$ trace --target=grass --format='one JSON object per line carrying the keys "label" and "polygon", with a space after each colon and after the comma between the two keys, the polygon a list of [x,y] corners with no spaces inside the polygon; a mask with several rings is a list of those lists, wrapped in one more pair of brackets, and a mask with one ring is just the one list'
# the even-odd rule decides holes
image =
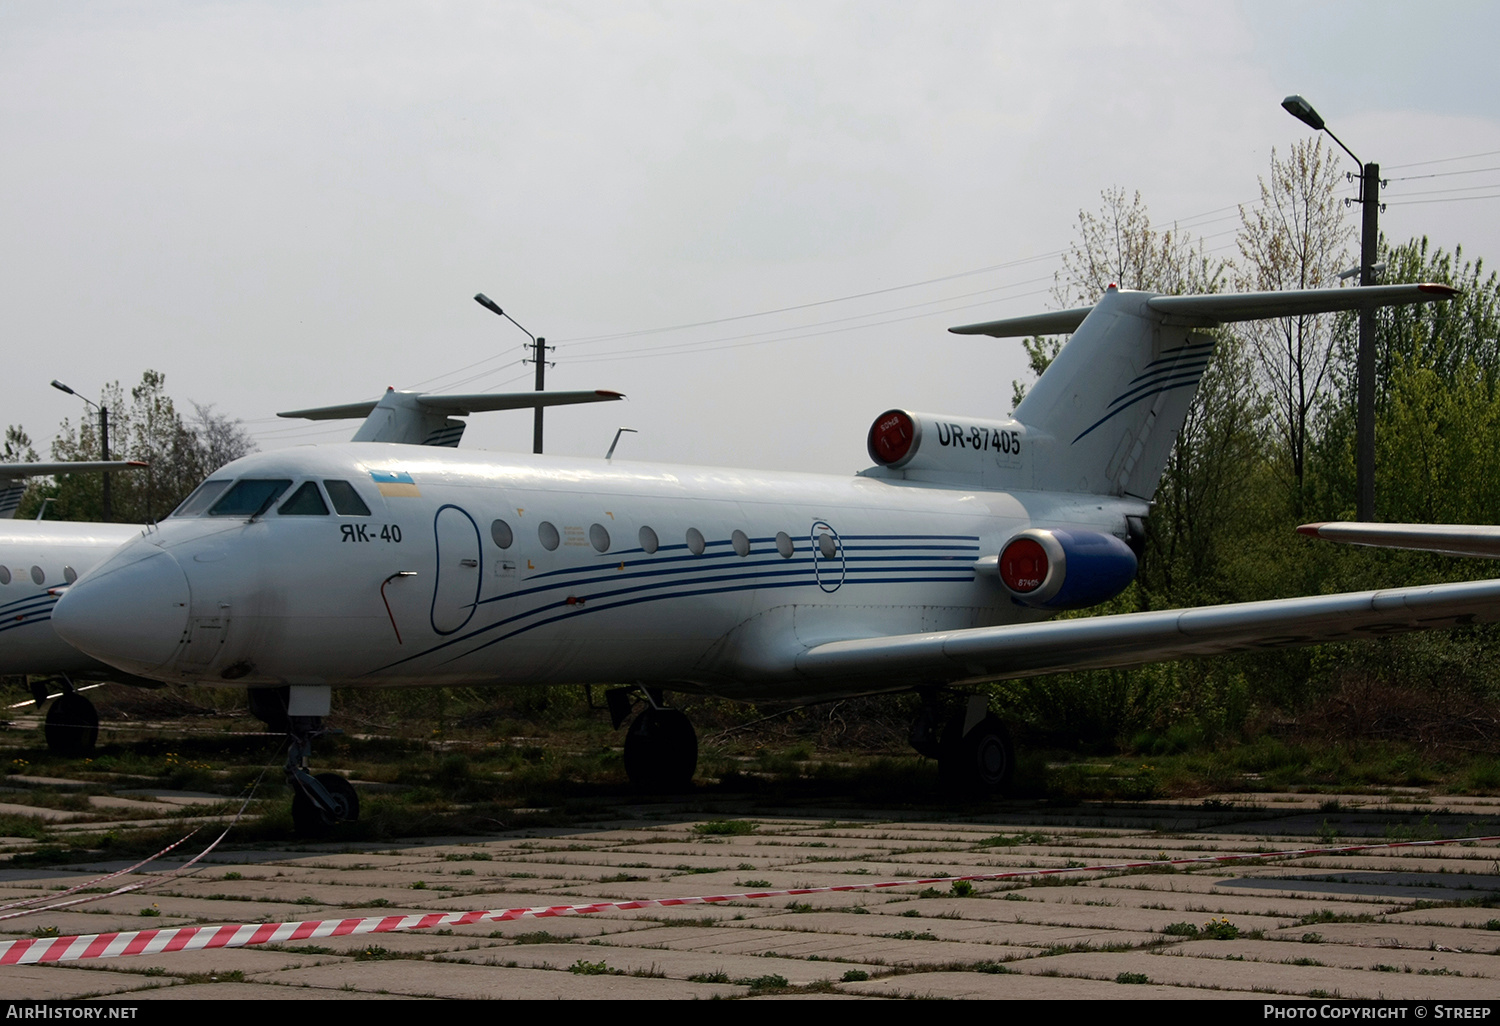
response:
{"label": "grass", "polygon": [[[620,734],[611,728],[597,688],[511,688],[337,692],[331,722],[347,731],[318,739],[313,759],[362,783],[360,822],[341,826],[339,840],[356,843],[424,835],[478,835],[503,830],[564,826],[605,813],[633,794],[624,775]],[[155,851],[183,835],[172,819],[205,811],[200,805],[165,817],[92,808],[87,798],[122,784],[184,787],[225,796],[224,813],[269,764],[250,814],[235,830],[242,844],[291,839],[290,795],[275,765],[279,739],[242,733],[259,727],[245,710],[241,693],[222,689],[168,688],[152,691],[112,686],[91,693],[109,729],[93,758],[82,762],[51,757],[37,732],[0,733],[0,764],[20,774],[76,780],[80,788],[22,787],[7,801],[74,814],[73,828],[64,832],[36,815],[0,814],[0,835],[31,841],[10,863],[16,868]],[[1500,791],[1500,756],[1392,741],[1303,739],[1262,733],[1227,744],[1193,732],[1128,739],[1112,752],[1038,749],[1018,730],[1022,753],[1015,786],[1020,796],[1067,804],[1166,798],[1197,801],[1207,794],[1276,790],[1312,792],[1420,784],[1436,792]],[[910,695],[841,702],[837,734],[820,708],[786,712],[690,696],[681,700],[699,732],[701,757],[694,792],[707,800],[720,795],[765,804],[837,798],[852,808],[921,809],[950,801],[931,761],[911,753],[904,739],[917,701]],[[1391,839],[1451,836],[1464,832],[1465,818],[1435,815],[1379,822]],[[755,819],[736,815],[698,823],[694,835],[704,841],[760,835]],[[998,833],[978,843],[993,848],[1046,845],[1053,839],[1039,832]],[[1258,811],[1216,799],[1199,810],[1219,822],[1255,816]],[[1351,837],[1365,813],[1324,803]],[[488,861],[489,853],[453,852],[442,857],[454,863]],[[146,731],[127,726],[144,721],[175,722],[182,729]],[[91,832],[88,820],[112,823]],[[638,882],[622,872],[613,882]]]}

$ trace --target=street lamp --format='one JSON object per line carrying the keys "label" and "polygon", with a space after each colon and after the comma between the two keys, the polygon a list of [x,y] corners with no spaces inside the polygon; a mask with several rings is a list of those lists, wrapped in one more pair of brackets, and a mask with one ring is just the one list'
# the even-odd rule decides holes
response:
{"label": "street lamp", "polygon": [[[1366,522],[1374,520],[1375,427],[1374,423],[1375,369],[1374,308],[1362,306],[1359,313],[1359,339],[1357,361],[1357,418],[1356,441],[1357,465],[1357,520]],[[1375,285],[1380,181],[1378,164],[1364,163],[1330,130],[1315,109],[1301,95],[1290,95],[1282,101],[1283,108],[1316,131],[1326,132],[1361,168],[1361,188],[1358,200],[1363,206],[1361,241],[1360,286]]]}
{"label": "street lamp", "polygon": [[[545,344],[545,339],[533,335],[500,307],[481,292],[474,296],[475,301],[488,310],[510,321],[531,339],[534,355],[532,360],[522,362],[534,362],[536,366],[535,391],[543,392],[546,362],[545,353],[548,348]],[[534,410],[534,440],[533,453],[540,455],[543,451],[543,406],[537,405]]]}
{"label": "street lamp", "polygon": [[[58,380],[51,380],[51,386],[67,394],[76,396],[98,412],[100,425],[101,460],[110,461],[108,435],[108,407],[93,402]],[[102,517],[105,522],[110,522],[112,518],[110,478],[110,471],[104,470],[102,480]]]}

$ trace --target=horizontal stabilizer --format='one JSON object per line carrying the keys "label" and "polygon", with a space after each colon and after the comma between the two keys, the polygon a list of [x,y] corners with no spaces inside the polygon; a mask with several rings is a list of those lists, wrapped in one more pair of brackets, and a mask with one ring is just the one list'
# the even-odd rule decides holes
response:
{"label": "horizontal stabilizer", "polygon": [[63,473],[78,473],[111,471],[145,467],[149,464],[143,461],[125,460],[127,461],[82,461],[7,463],[0,464],[0,480],[8,480]]}
{"label": "horizontal stabilizer", "polygon": [[1089,306],[1060,311],[1016,317],[949,328],[950,333],[969,335],[989,335],[995,337],[1028,337],[1036,335],[1069,334],[1076,330],[1093,308]]}
{"label": "horizontal stabilizer", "polygon": [[1363,546],[1417,550],[1452,555],[1500,559],[1500,526],[1404,524],[1381,524],[1346,522],[1305,524],[1298,528],[1299,533],[1331,541]]}
{"label": "horizontal stabilizer", "polygon": [[920,683],[996,680],[1076,670],[1129,667],[1154,662],[1235,651],[1299,646],[1344,639],[1367,639],[1405,631],[1440,628],[1500,619],[1500,580],[1484,581],[1104,616],[1050,622],[833,642],[815,646],[796,656],[796,669],[805,680],[881,677],[886,682]]}
{"label": "horizontal stabilizer", "polygon": [[1173,296],[1158,296],[1148,300],[1148,307],[1162,315],[1167,323],[1204,327],[1231,322],[1301,316],[1382,306],[1403,305],[1449,299],[1459,294],[1459,290],[1443,284],[1424,283],[1359,287],[1213,295]]}
{"label": "horizontal stabilizer", "polygon": [[[1444,284],[1424,283],[1326,289],[1178,296],[1151,296],[1144,305],[1168,324],[1201,327],[1239,321],[1310,315],[1372,307],[1418,303],[1452,298],[1460,291]],[[951,333],[989,335],[995,337],[1023,337],[1040,334],[1070,333],[1076,330],[1093,308],[1085,307],[1062,311],[1004,319],[950,328]]]}
{"label": "horizontal stabilizer", "polygon": [[[448,395],[408,393],[416,404],[433,412],[448,415],[465,415],[469,413],[553,406],[619,400],[625,398],[622,393],[606,390],[580,390],[574,391],[491,393]],[[345,419],[364,419],[379,405],[376,400],[277,413],[279,417],[318,420]]]}

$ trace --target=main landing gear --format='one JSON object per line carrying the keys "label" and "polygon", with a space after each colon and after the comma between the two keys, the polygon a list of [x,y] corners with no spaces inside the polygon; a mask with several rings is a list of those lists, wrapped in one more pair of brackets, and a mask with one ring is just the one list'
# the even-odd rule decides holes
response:
{"label": "main landing gear", "polygon": [[1001,720],[988,710],[983,696],[970,696],[963,711],[946,717],[938,709],[935,695],[930,691],[923,691],[923,711],[911,727],[910,742],[918,752],[938,761],[939,779],[949,792],[973,795],[999,795],[1008,789],[1014,773],[1015,751],[1008,732]]}
{"label": "main landing gear", "polygon": [[617,729],[631,713],[637,692],[644,694],[646,705],[635,717],[627,731],[624,749],[625,768],[630,781],[637,789],[654,792],[680,791],[690,789],[698,752],[696,735],[691,723],[682,711],[665,706],[660,688],[614,688],[605,693],[613,723]]}
{"label": "main landing gear", "polygon": [[251,712],[273,733],[286,733],[289,738],[285,775],[293,796],[291,809],[294,833],[307,837],[324,835],[339,823],[357,821],[359,813],[359,798],[353,786],[342,776],[332,773],[312,774],[308,769],[313,739],[330,732],[323,727],[321,716],[301,715],[290,707],[290,688],[251,688],[247,692]]}
{"label": "main landing gear", "polygon": [[[49,751],[54,755],[71,758],[89,757],[94,751],[97,743],[99,719],[94,706],[86,697],[76,691],[70,679],[65,674],[57,678],[63,689],[63,694],[54,700],[45,717],[44,735]],[[47,700],[50,680],[32,682],[32,693],[38,708]]]}

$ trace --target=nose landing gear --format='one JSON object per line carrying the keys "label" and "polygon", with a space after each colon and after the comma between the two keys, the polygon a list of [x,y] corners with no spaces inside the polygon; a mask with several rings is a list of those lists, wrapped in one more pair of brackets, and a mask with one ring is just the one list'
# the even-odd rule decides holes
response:
{"label": "nose landing gear", "polygon": [[286,732],[289,739],[285,775],[293,796],[291,809],[294,831],[298,836],[311,837],[326,834],[339,823],[357,821],[359,814],[358,794],[348,780],[335,773],[312,774],[308,769],[313,739],[330,732],[323,727],[321,716],[296,715],[289,711],[290,688],[252,689],[248,692],[251,711],[273,732]]}

